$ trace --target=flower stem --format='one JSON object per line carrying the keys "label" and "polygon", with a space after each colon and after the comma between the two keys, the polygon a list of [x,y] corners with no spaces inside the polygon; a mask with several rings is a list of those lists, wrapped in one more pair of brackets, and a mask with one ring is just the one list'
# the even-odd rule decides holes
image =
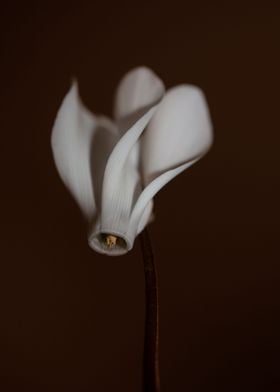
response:
{"label": "flower stem", "polygon": [[141,248],[144,264],[145,286],[145,303],[146,307],[145,312],[145,333],[144,344],[143,367],[143,392],[160,392],[159,359],[159,338],[158,315],[158,294],[157,275],[155,262],[149,234],[146,228],[140,235]]}

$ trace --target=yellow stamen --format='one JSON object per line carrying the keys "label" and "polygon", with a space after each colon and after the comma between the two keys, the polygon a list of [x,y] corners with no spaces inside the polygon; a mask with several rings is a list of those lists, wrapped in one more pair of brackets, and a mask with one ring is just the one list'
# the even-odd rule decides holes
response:
{"label": "yellow stamen", "polygon": [[107,234],[105,240],[106,244],[110,249],[116,246],[117,241],[117,237],[113,235],[109,234]]}

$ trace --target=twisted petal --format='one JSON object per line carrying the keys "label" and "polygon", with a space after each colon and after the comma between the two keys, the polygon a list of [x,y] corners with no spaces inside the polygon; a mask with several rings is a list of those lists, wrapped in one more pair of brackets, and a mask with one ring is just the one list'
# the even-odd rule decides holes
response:
{"label": "twisted petal", "polygon": [[122,133],[128,129],[153,106],[161,100],[165,91],[164,83],[159,79],[155,73],[148,68],[143,66],[135,68],[126,74],[120,82],[116,92],[114,108],[114,116],[121,133]]}
{"label": "twisted petal", "polygon": [[82,211],[86,219],[90,221],[95,217],[97,210],[100,206],[101,191],[104,169],[109,155],[118,139],[117,131],[114,125],[110,121],[104,117],[99,117],[95,116],[84,106],[79,97],[77,84],[75,81],[64,99],[58,112],[52,132],[51,143],[56,166],[61,177],[66,186],[75,199]]}
{"label": "twisted petal", "polygon": [[[139,220],[137,227],[136,235],[138,235],[146,226],[146,225],[152,221],[154,217],[153,212],[153,199],[151,199],[147,202],[146,206],[142,212],[139,216],[140,217]],[[133,227],[133,233],[135,229]],[[135,225],[136,227],[136,222]]]}
{"label": "twisted petal", "polygon": [[[139,139],[145,128],[152,117],[156,110],[157,106],[154,106],[147,111],[122,137],[116,145],[110,156],[105,169],[102,193],[102,205],[100,221],[94,226],[89,235],[89,245],[100,253],[104,253],[110,255],[117,255],[125,253],[132,248],[137,229],[133,230],[133,237],[128,230],[130,216],[133,206],[141,191],[139,169]],[[102,240],[104,233],[116,235],[122,239],[121,246],[117,246],[112,249],[107,248]]]}
{"label": "twisted petal", "polygon": [[169,90],[159,105],[157,111],[150,122],[142,139],[142,170],[144,179],[146,186],[136,202],[131,216],[130,225],[130,230],[133,230],[141,221],[148,205],[151,200],[158,191],[172,179],[199,159],[206,153],[212,142],[212,127],[207,105],[205,98],[201,90],[196,87],[188,85],[182,85]]}

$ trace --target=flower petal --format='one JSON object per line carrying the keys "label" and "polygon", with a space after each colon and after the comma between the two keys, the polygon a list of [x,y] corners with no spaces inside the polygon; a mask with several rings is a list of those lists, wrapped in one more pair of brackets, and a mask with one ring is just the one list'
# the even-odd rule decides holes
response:
{"label": "flower petal", "polygon": [[136,234],[138,235],[141,231],[143,231],[147,224],[151,222],[153,219],[153,199],[151,198],[146,205],[146,206],[143,211],[143,212],[140,217],[140,219],[138,225]]}
{"label": "flower petal", "polygon": [[[127,232],[131,209],[141,192],[141,180],[138,166],[139,160],[139,142],[137,141],[130,151],[122,169],[121,174],[116,182],[109,179],[109,185],[115,184],[116,188],[104,186],[103,200],[101,214],[91,228],[89,235],[89,244],[92,248],[100,253],[106,254],[113,256],[124,254],[132,248],[133,242],[127,235]],[[120,239],[114,247],[108,248],[104,240],[106,234],[114,235]]]}
{"label": "flower petal", "polygon": [[[135,236],[131,237],[127,232],[132,208],[141,191],[139,168],[139,139],[151,118],[156,110],[157,106],[154,106],[145,113],[122,137],[116,145],[110,156],[105,170],[103,183],[102,198],[101,219],[98,225],[94,226],[89,234],[89,245],[101,253],[105,253],[109,255],[115,255],[125,253],[132,248]],[[105,233],[116,235],[124,240],[126,246],[122,248],[106,249],[100,240],[100,236]],[[134,236],[137,230],[136,226]]]}
{"label": "flower petal", "polygon": [[[52,132],[51,142],[55,163],[61,177],[64,183],[77,202],[87,220],[92,220],[95,216],[101,194],[101,190],[103,174],[107,159],[115,144],[119,136],[114,126],[110,121],[104,117],[96,117],[85,108],[78,95],[78,87],[75,81],[63,101],[56,118]],[[94,176],[91,174],[94,170]]]}
{"label": "flower petal", "polygon": [[[151,203],[153,198],[159,190],[175,177],[183,171],[189,167],[202,157],[198,157],[198,158],[186,163],[181,165],[174,169],[169,170],[163,173],[155,179],[143,190],[134,206],[130,219],[128,231],[130,237],[133,237],[141,231],[142,231],[152,218],[152,214]],[[136,226],[138,228],[136,232],[135,230]]]}
{"label": "flower petal", "polygon": [[207,105],[203,92],[199,88],[189,85],[181,85],[168,91],[161,102],[155,115],[152,119],[142,139],[142,167],[145,184],[147,184],[163,172],[176,167],[183,163],[188,162],[205,153],[211,145],[212,139],[212,127]]}
{"label": "flower petal", "polygon": [[131,232],[138,225],[141,220],[147,206],[150,201],[159,190],[177,175],[201,158],[208,150],[212,142],[212,127],[207,105],[205,98],[201,90],[196,87],[188,85],[183,85],[172,89],[167,93],[159,105],[142,138],[142,170],[145,184],[147,185],[139,197],[131,214],[130,227]]}
{"label": "flower petal", "polygon": [[152,106],[159,102],[163,96],[165,89],[163,83],[151,69],[142,66],[131,70],[131,71],[126,74],[119,84],[116,92],[114,110],[114,116],[121,130],[130,128],[133,123],[139,118]]}

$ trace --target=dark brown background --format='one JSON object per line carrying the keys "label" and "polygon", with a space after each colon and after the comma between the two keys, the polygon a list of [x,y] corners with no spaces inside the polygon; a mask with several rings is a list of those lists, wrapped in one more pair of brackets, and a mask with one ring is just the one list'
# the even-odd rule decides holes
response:
{"label": "dark brown background", "polygon": [[215,128],[215,144],[208,156],[164,188],[156,198],[156,220],[151,227],[159,268],[161,308],[160,313],[162,391],[214,392],[227,391],[280,391],[280,308],[278,243],[279,103],[278,64],[276,55],[279,38],[279,7],[269,2],[179,2],[175,0],[163,3],[156,1],[90,2],[14,2],[1,8],[1,174],[0,355],[0,390],[37,392],[140,391],[144,311],[143,276],[139,245],[124,258],[104,258],[89,249],[81,215],[59,179],[53,163],[50,147],[50,132],[56,112],[73,76],[77,76],[84,101],[94,112],[110,114],[114,89],[120,77],[132,67],[144,64],[155,70],[169,86],[184,82],[196,84],[203,88],[207,96]]}

